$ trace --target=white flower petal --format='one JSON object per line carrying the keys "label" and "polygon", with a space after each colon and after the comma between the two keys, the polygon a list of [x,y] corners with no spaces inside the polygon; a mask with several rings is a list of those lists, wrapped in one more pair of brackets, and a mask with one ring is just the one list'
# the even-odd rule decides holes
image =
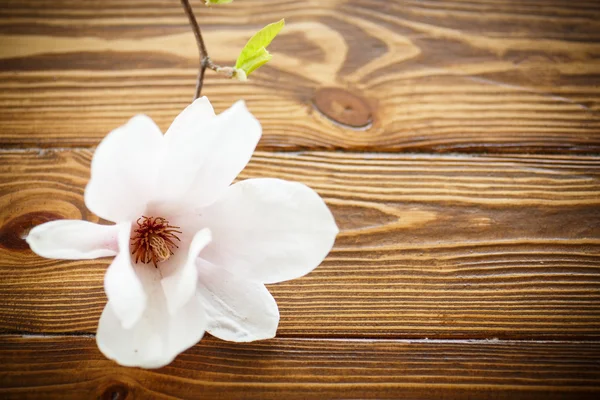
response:
{"label": "white flower petal", "polygon": [[174,120],[165,134],[165,138],[169,138],[171,140],[178,141],[189,136],[195,136],[203,134],[204,126],[216,115],[213,108],[207,97],[204,96],[197,99],[183,110]]}
{"label": "white flower petal", "polygon": [[[189,247],[185,261],[182,265],[177,266],[171,274],[163,278],[161,283],[164,290],[169,313],[172,315],[176,314],[180,308],[184,306],[195,293],[197,282],[197,270],[195,262],[202,249],[203,249],[211,242],[211,233],[209,229],[204,229],[196,233]],[[166,270],[161,267],[161,272]]]}
{"label": "white flower petal", "polygon": [[105,275],[104,284],[105,291],[114,313],[121,322],[122,326],[127,329],[137,323],[145,309],[147,299],[146,294],[133,266],[131,260],[129,248],[130,234],[130,226],[125,224],[121,224],[127,227],[120,231],[118,236],[119,252],[107,270]]}
{"label": "white flower petal", "polygon": [[278,307],[273,297],[262,283],[241,278],[204,260],[198,259],[198,266],[199,276],[198,291],[202,296],[208,319],[207,331],[214,336],[224,340],[239,342],[246,342],[271,338],[275,336],[279,320],[279,312]]}
{"label": "white flower petal", "polygon": [[[158,202],[186,201],[193,206],[201,206],[211,204],[222,194],[248,162],[260,138],[262,130],[260,124],[248,110],[243,101],[239,101],[230,108],[219,115],[208,119],[205,124],[200,124],[199,119],[188,117],[188,108],[182,120],[194,122],[189,125],[175,120],[176,129],[165,137],[167,144],[166,159],[160,180],[162,197],[156,198]],[[198,114],[207,114],[201,107]],[[189,113],[193,112],[194,108]]]}
{"label": "white flower petal", "polygon": [[58,220],[45,223],[34,227],[29,233],[26,240],[32,250],[37,254],[43,257],[57,259],[92,259],[116,255],[118,248],[117,236],[119,229],[119,225],[101,225],[79,220]]}
{"label": "white flower petal", "polygon": [[206,326],[206,318],[200,295],[195,295],[174,315],[169,315],[160,281],[160,271],[147,265],[135,266],[138,273],[148,293],[148,306],[139,321],[129,329],[124,329],[120,323],[111,301],[107,304],[100,319],[96,338],[99,349],[107,358],[111,359],[124,366],[135,366],[145,368],[159,368],[168,364],[180,353],[196,344],[203,336]]}
{"label": "white flower petal", "polygon": [[164,139],[160,130],[150,118],[144,115],[139,115],[134,117],[126,124],[112,131],[99,145],[94,154],[91,166],[91,177],[85,191],[85,202],[87,207],[98,216],[114,222],[123,222],[135,220],[142,214],[148,202],[155,196],[157,176],[161,165],[161,152]]}
{"label": "white flower petal", "polygon": [[304,184],[276,179],[250,179],[232,185],[215,204],[202,210],[203,223],[212,231],[213,241],[203,252],[202,257],[216,265],[224,266],[236,274],[241,274],[264,283],[273,283],[296,278],[307,274],[319,265],[332,248],[338,231],[333,215],[318,194]]}

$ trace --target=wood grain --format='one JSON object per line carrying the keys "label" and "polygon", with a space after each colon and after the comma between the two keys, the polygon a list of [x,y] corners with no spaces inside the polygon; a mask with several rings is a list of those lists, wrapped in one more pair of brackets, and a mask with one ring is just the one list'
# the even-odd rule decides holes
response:
{"label": "wood grain", "polygon": [[0,336],[0,394],[3,399],[80,399],[84,398],[119,399],[145,398],[264,399],[386,398],[503,399],[595,399],[600,394],[599,343],[573,343],[557,342],[535,343],[520,342],[418,341],[376,341],[300,340],[278,339],[252,344],[229,343],[207,338],[181,355],[168,367],[153,371],[119,367],[104,358],[97,349],[93,338],[77,337],[29,338]]}
{"label": "wood grain", "polygon": [[[257,152],[240,178],[275,177],[304,182],[319,192],[327,200],[341,229],[334,249],[321,266],[305,278],[270,286],[282,313],[278,337],[591,339],[600,339],[600,159],[593,157],[528,156],[478,157],[321,153],[281,154]],[[92,152],[86,150],[65,151],[4,151],[0,155],[0,330],[6,332],[94,332],[105,300],[102,285],[107,260],[69,261],[42,259],[30,252],[22,239],[33,225],[55,218],[79,218],[98,221],[85,207],[82,199]]]}
{"label": "wood grain", "polygon": [[[248,37],[262,25],[286,17],[287,27],[273,45],[274,61],[254,74],[246,85],[210,75],[205,90],[219,112],[243,97],[264,125],[263,150],[334,149],[382,151],[600,153],[600,8],[595,0],[514,1],[510,0],[443,1],[333,0],[329,1],[244,0],[223,8],[204,9],[199,0],[195,3],[212,57],[221,64],[231,63]],[[137,113],[148,113],[165,130],[172,119],[191,100],[198,60],[193,36],[177,0],[83,1],[4,0],[0,15],[0,147],[94,146],[106,133]],[[339,122],[373,120],[358,130],[333,122],[314,106]],[[331,88],[343,90],[325,106],[318,101]],[[358,111],[347,104],[361,104]]]}
{"label": "wood grain", "polygon": [[265,128],[258,151],[240,178],[273,177],[305,182],[325,198],[342,230],[331,253],[319,268],[304,278],[269,286],[280,307],[281,321],[276,339],[250,344],[228,343],[207,337],[164,369],[146,370],[119,367],[98,352],[93,334],[106,299],[102,282],[109,260],[75,261],[46,260],[31,253],[24,239],[31,227],[53,219],[74,218],[99,222],[82,202],[93,148],[105,134],[138,113],[150,114],[164,131],[192,97],[198,60],[193,36],[178,0],[2,0],[0,18],[0,399],[242,398],[247,399],[408,398],[463,399],[600,399],[600,98],[600,6],[596,0],[302,0],[239,0],[226,7],[203,8],[201,0],[193,0],[212,58],[219,64],[230,64],[249,36],[266,24],[286,17],[286,28],[269,48],[276,57],[244,84],[209,75],[204,89],[219,113],[242,97]]}

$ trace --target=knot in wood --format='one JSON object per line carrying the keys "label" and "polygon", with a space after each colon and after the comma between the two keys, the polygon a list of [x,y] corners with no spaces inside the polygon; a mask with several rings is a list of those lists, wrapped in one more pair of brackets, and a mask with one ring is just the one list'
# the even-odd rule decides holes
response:
{"label": "knot in wood", "polygon": [[365,129],[371,126],[372,120],[372,112],[368,103],[362,98],[346,90],[338,88],[321,88],[316,93],[314,99],[314,104],[317,110],[334,122],[355,129],[360,128]]}
{"label": "knot in wood", "polygon": [[43,223],[64,218],[60,215],[49,212],[30,212],[16,217],[6,222],[0,229],[0,246],[10,250],[25,250],[29,249],[29,245],[26,243],[25,239],[29,232],[32,228]]}
{"label": "knot in wood", "polygon": [[128,396],[129,391],[127,385],[120,383],[114,383],[109,386],[104,390],[99,398],[103,400],[126,400]]}

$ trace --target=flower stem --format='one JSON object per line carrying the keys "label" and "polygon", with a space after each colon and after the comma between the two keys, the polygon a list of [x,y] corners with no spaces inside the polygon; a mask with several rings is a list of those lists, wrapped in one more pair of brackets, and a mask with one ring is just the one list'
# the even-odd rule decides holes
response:
{"label": "flower stem", "polygon": [[200,69],[198,75],[195,93],[194,100],[199,97],[202,89],[205,72],[207,68],[209,68],[216,71],[220,67],[212,62],[208,54],[202,35],[200,28],[196,19],[192,8],[188,0],[181,0],[181,3],[188,17],[190,24],[195,36],[200,55]]}

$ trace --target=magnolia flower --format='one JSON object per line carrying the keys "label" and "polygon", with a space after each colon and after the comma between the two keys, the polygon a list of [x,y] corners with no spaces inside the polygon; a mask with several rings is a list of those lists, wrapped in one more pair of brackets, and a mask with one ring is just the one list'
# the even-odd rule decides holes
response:
{"label": "magnolia flower", "polygon": [[104,355],[122,365],[155,368],[168,364],[181,352],[197,343],[206,331],[220,339],[242,342],[274,337],[279,319],[278,305],[264,285],[301,277],[318,266],[331,249],[338,231],[334,218],[322,199],[311,189],[303,184],[276,179],[250,179],[231,184],[250,159],[262,133],[260,124],[241,101],[216,117],[209,100],[203,97],[191,104],[177,117],[164,135],[149,117],[140,114],[110,133],[98,146],[91,163],[91,178],[85,190],[85,203],[90,210],[114,225],[101,225],[79,220],[62,220],[49,222],[33,228],[26,239],[34,253],[44,257],[62,259],[90,259],[115,256],[105,275],[104,286],[108,300],[100,319],[96,337],[99,348]]}

